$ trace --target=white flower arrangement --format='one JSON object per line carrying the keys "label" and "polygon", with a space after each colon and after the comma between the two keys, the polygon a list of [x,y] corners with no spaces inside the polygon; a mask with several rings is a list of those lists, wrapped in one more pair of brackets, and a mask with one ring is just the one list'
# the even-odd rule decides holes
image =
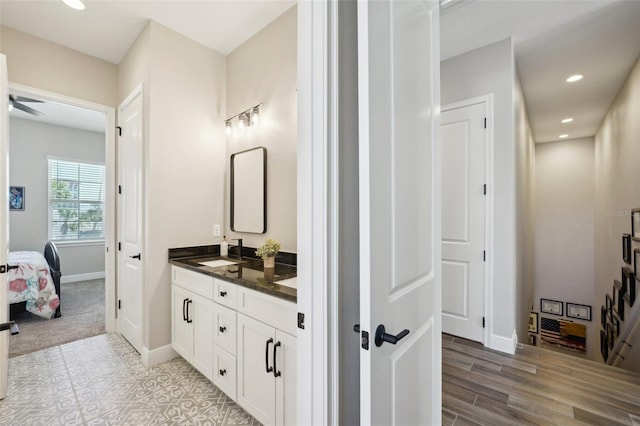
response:
{"label": "white flower arrangement", "polygon": [[255,254],[263,259],[270,257],[275,257],[281,248],[281,244],[275,240],[271,239],[268,239],[256,250]]}

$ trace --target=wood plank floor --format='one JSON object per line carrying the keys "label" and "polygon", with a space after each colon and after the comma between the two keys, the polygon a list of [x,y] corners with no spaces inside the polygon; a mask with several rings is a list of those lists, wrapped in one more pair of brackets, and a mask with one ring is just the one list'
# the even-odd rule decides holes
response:
{"label": "wood plank floor", "polygon": [[514,356],[487,349],[480,344],[448,335],[443,335],[443,425],[562,425],[621,425],[640,426],[640,375],[635,373],[565,354],[526,345],[520,345]]}

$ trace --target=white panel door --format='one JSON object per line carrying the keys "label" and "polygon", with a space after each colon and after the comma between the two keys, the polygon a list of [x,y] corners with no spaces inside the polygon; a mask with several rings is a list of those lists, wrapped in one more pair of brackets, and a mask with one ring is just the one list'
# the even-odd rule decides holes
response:
{"label": "white panel door", "polygon": [[484,194],[485,174],[485,104],[481,103],[442,112],[441,122],[442,158],[442,295],[443,331],[447,333],[476,341],[483,342],[483,324],[485,292],[485,264],[484,260],[485,238],[486,198]]}
{"label": "white panel door", "polygon": [[[0,199],[0,265],[7,266],[7,256],[9,244],[9,218],[8,209],[9,167],[8,98],[8,83],[6,57],[0,53],[0,190],[4,191]],[[8,368],[8,356],[9,330],[0,331],[0,399],[6,398],[7,390]],[[7,288],[7,273],[0,273],[0,318],[0,324],[9,320],[9,310]]]}
{"label": "white panel door", "polygon": [[[439,168],[439,18],[437,1],[389,1],[358,2],[358,48],[360,168],[360,323],[365,347],[361,349],[361,424],[408,425],[441,425],[441,328]],[[389,341],[376,339],[376,335]]]}
{"label": "white panel door", "polygon": [[254,319],[238,313],[237,318],[237,333],[238,337],[237,358],[237,403],[245,409],[264,425],[269,426],[276,424],[275,394],[276,390],[273,368],[273,353],[275,341],[275,332],[274,328]]}
{"label": "white panel door", "polygon": [[143,115],[142,92],[137,90],[119,108],[119,125],[122,134],[118,139],[118,181],[119,185],[118,206],[118,297],[119,301],[118,322],[119,331],[134,347],[137,351],[141,352],[143,341],[143,264],[141,249],[143,234],[142,218],[143,142]]}

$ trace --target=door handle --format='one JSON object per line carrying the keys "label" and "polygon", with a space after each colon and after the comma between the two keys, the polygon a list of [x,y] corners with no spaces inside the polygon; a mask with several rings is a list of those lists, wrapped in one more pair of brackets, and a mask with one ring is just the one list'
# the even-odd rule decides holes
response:
{"label": "door handle", "polygon": [[187,323],[191,323],[193,322],[189,315],[189,305],[193,303],[193,301],[191,300],[187,300],[186,307],[186,311]]}
{"label": "door handle", "polygon": [[187,321],[186,306],[187,300],[189,300],[185,298],[184,300],[183,298],[183,321]]}
{"label": "door handle", "polygon": [[141,260],[141,253],[138,254],[133,256],[129,256],[130,258],[135,259]]}
{"label": "door handle", "polygon": [[8,265],[0,265],[0,273],[5,273],[13,269],[18,269],[19,267],[19,265],[12,265],[6,264]]}
{"label": "door handle", "polygon": [[265,360],[265,364],[266,372],[269,373],[273,371],[273,367],[269,367],[268,363],[269,359],[269,344],[274,342],[274,340],[273,338],[269,338],[266,342]]}
{"label": "door handle", "polygon": [[11,334],[11,335],[15,335],[19,334],[19,332],[18,325],[14,322],[16,321],[8,321],[10,322],[0,323],[0,331],[10,330]]}
{"label": "door handle", "polygon": [[385,342],[390,343],[395,345],[397,342],[409,334],[410,331],[407,329],[405,329],[396,335],[389,334],[385,332],[385,326],[381,324],[376,328],[375,339],[375,343],[377,347],[381,346]]}
{"label": "door handle", "polygon": [[220,332],[223,333],[226,331],[226,327],[224,326],[220,326],[219,329]]}
{"label": "door handle", "polygon": [[273,369],[274,377],[276,377],[276,378],[281,376],[281,372],[277,370],[276,362],[277,352],[277,348],[281,346],[281,342],[279,340],[276,344],[275,342],[273,353]]}

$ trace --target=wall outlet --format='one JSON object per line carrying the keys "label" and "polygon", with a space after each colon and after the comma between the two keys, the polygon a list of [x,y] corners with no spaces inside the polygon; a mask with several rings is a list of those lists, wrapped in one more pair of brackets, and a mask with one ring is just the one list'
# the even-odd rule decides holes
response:
{"label": "wall outlet", "polygon": [[221,235],[221,227],[219,224],[215,224],[214,226],[213,224],[213,236],[216,237],[220,237]]}

